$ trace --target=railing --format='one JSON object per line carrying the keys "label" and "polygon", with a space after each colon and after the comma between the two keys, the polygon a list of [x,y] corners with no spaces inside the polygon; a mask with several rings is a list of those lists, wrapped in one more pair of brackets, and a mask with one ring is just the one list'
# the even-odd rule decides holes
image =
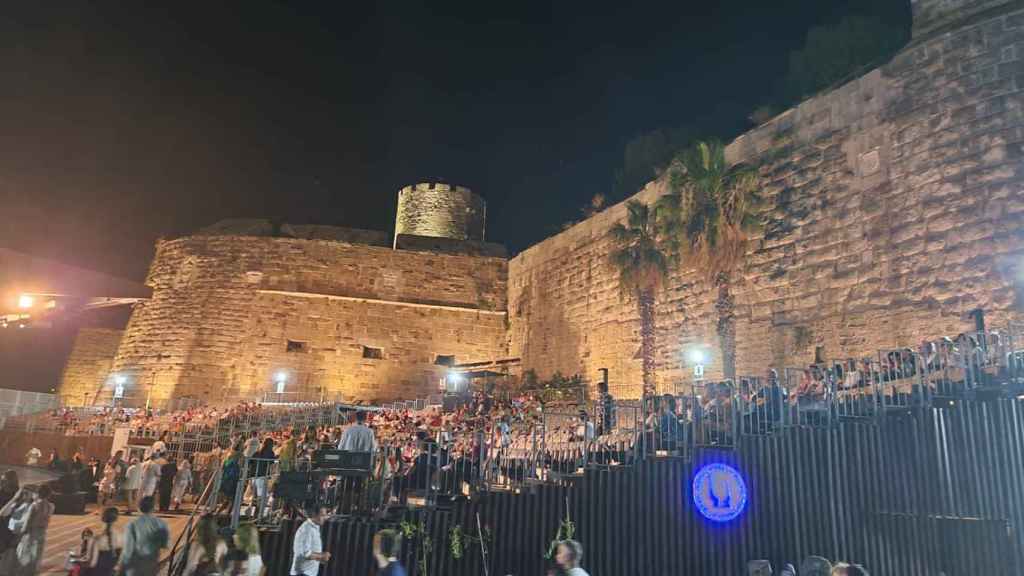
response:
{"label": "railing", "polygon": [[206,484],[204,489],[188,517],[185,527],[175,540],[168,557],[167,576],[178,576],[183,573],[187,561],[196,523],[196,517],[214,508],[214,504],[216,500],[216,490],[220,477],[218,469],[216,474],[210,477]]}

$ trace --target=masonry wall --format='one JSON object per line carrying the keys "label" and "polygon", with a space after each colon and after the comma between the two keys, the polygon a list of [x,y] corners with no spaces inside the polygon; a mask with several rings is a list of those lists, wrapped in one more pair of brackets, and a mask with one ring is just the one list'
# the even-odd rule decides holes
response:
{"label": "masonry wall", "polygon": [[90,403],[101,390],[110,374],[115,356],[123,334],[122,330],[98,328],[80,328],[76,336],[60,380],[60,396],[62,405],[81,405]]}
{"label": "masonry wall", "polygon": [[[970,21],[951,33],[918,38],[890,63],[838,89],[805,102],[728,145],[727,157],[759,165],[768,206],[765,231],[757,236],[736,279],[738,374],[762,374],[765,368],[806,365],[819,345],[833,359],[874,355],[881,349],[916,345],[926,338],[956,334],[973,326],[965,315],[974,308],[985,309],[991,327],[1019,319],[1024,298],[1024,101],[1024,11],[1012,10]],[[620,298],[616,273],[607,263],[609,227],[626,216],[621,203],[521,253],[509,263],[510,353],[543,378],[556,371],[596,380],[598,368],[610,368],[613,389],[620,395],[638,395],[640,379],[638,316],[633,302]],[[691,377],[682,355],[690,344],[708,344],[713,355],[707,377],[721,376],[712,293],[699,274],[684,267],[670,276],[657,302],[659,387],[686,387]],[[667,190],[664,178],[650,184],[634,198],[651,203]]]}
{"label": "masonry wall", "polygon": [[[505,324],[507,262],[503,259],[413,252],[331,241],[235,236],[196,236],[160,242],[146,283],[153,288],[153,299],[138,305],[132,316],[114,362],[113,371],[129,376],[128,401],[141,404],[149,393],[159,405],[171,398],[193,397],[212,402],[240,398],[257,398],[276,389],[276,375],[285,374],[288,398],[345,397],[349,399],[380,400],[421,397],[436,390],[445,369],[434,364],[437,354],[454,355],[458,362],[485,360],[506,355]],[[381,350],[382,359],[364,358],[364,346]]]}

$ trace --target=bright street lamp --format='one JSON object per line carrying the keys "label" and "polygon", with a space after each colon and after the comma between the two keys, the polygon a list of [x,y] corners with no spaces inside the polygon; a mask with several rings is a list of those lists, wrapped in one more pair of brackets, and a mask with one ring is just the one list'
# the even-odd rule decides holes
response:
{"label": "bright street lamp", "polygon": [[27,309],[32,308],[35,302],[34,298],[30,295],[26,294],[21,294],[18,299],[18,307],[23,309]]}

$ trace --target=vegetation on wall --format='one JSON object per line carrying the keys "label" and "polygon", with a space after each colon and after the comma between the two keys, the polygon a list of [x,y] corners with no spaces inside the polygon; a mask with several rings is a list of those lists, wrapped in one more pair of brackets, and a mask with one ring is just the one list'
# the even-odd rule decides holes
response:
{"label": "vegetation on wall", "polygon": [[584,400],[586,392],[586,384],[579,374],[568,377],[563,375],[559,372],[555,372],[550,379],[542,381],[538,378],[535,371],[531,369],[525,371],[522,376],[520,392],[534,396],[545,403],[552,402],[572,401],[577,402]]}

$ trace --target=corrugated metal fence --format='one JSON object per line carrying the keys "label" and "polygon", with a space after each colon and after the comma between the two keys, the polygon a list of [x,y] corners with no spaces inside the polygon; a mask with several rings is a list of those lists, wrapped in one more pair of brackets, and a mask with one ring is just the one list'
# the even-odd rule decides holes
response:
{"label": "corrugated metal fence", "polygon": [[[538,486],[531,494],[491,493],[449,509],[410,512],[407,519],[424,522],[432,542],[429,574],[448,576],[484,574],[478,545],[471,544],[459,560],[450,553],[450,529],[458,524],[466,534],[476,534],[476,513],[494,536],[489,546],[491,575],[544,575],[544,553],[567,509],[577,528],[576,536],[585,546],[584,566],[595,576],[655,574],[743,575],[747,560],[766,558],[777,568],[811,555],[863,563],[874,576],[923,576],[1014,575],[1022,573],[1024,506],[1024,402],[1007,399],[989,402],[961,401],[949,408],[918,409],[873,420],[848,420],[824,429],[798,428],[768,436],[742,436],[735,450],[698,449],[691,462],[680,459],[652,459],[628,469],[589,470],[571,486]],[[719,525],[703,520],[693,506],[690,490],[693,472],[706,462],[730,462],[746,476],[750,495],[747,511],[731,523]],[[370,543],[373,532],[383,525],[366,521],[331,521],[325,529],[325,544],[335,554],[331,564],[347,574],[372,574]],[[287,573],[292,528],[264,536],[264,556],[271,562],[271,574]],[[415,567],[415,545],[407,548],[409,572],[422,575]]]}

